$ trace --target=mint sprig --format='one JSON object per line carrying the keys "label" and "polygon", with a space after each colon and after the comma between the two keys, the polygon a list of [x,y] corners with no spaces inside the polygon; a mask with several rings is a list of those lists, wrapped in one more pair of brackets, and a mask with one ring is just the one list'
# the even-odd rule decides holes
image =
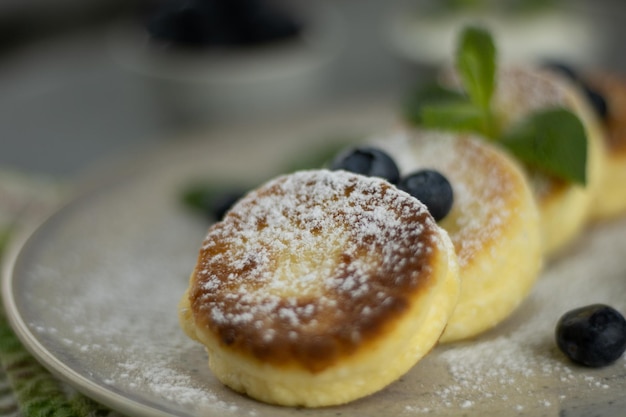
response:
{"label": "mint sprig", "polygon": [[435,129],[444,126],[448,129],[462,132],[483,131],[488,130],[487,121],[484,111],[469,102],[459,101],[439,104],[431,104],[424,106],[421,112],[421,119],[424,127]]}
{"label": "mint sprig", "polygon": [[582,184],[586,183],[587,140],[584,127],[579,118],[570,111],[562,108],[557,108],[533,113],[503,133],[501,141],[516,157],[529,166],[541,169],[556,177]]}
{"label": "mint sprig", "polygon": [[464,87],[472,103],[485,111],[489,111],[495,86],[496,60],[496,49],[492,38],[488,32],[482,28],[472,27],[468,27],[463,31],[456,54],[456,65]]}
{"label": "mint sprig", "polygon": [[492,100],[496,85],[497,61],[497,51],[491,35],[487,30],[477,27],[468,27],[462,31],[455,58],[456,69],[462,85],[462,91],[430,86],[415,93],[407,103],[405,114],[409,123],[428,128],[477,133],[487,139],[498,142],[529,167],[541,170],[548,174],[566,181],[584,185],[586,181],[587,141],[584,126],[573,112],[563,108],[549,108],[530,114],[518,123],[510,126],[501,126],[501,121],[493,109]]}

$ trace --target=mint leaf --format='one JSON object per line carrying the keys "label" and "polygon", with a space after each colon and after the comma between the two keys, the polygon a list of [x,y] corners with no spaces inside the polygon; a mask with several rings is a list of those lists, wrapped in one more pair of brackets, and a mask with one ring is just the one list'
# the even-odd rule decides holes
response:
{"label": "mint leaf", "polygon": [[411,92],[404,104],[403,109],[405,119],[410,123],[418,126],[423,123],[422,112],[423,108],[428,105],[448,103],[453,102],[467,101],[466,95],[459,91],[448,89],[436,83],[431,83],[421,86]]}
{"label": "mint leaf", "polygon": [[433,129],[451,130],[469,132],[482,132],[485,127],[485,112],[470,102],[449,102],[451,103],[433,104],[423,106],[421,112],[422,126]]}
{"label": "mint leaf", "polygon": [[478,106],[485,110],[489,110],[491,100],[495,87],[496,57],[496,49],[492,38],[490,34],[487,30],[476,27],[469,27],[463,30],[456,56],[456,66],[464,87],[471,100]]}
{"label": "mint leaf", "polygon": [[574,183],[586,185],[587,140],[585,129],[581,122],[575,114],[567,110],[559,108],[547,108],[528,115],[518,124],[508,127],[503,126],[504,120],[494,113],[491,107],[491,102],[496,86],[496,48],[489,32],[479,27],[467,27],[461,34],[456,56],[456,67],[461,83],[462,91],[456,92],[440,87],[415,93],[405,108],[405,116],[410,123],[427,128],[477,133],[487,140],[499,141],[513,153],[521,162],[534,169],[539,169],[557,178]]}
{"label": "mint leaf", "polygon": [[501,137],[501,143],[523,162],[532,167],[541,169],[550,174],[565,180],[584,185],[586,180],[587,142],[585,129],[578,117],[570,111],[562,108],[557,108],[535,112],[507,130]]}

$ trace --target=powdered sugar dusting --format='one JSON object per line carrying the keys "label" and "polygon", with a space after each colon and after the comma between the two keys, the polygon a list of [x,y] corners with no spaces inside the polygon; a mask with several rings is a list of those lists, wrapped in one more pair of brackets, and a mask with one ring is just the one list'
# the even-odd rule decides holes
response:
{"label": "powdered sugar dusting", "polygon": [[515,123],[530,114],[541,109],[561,107],[571,108],[573,89],[562,80],[550,73],[533,68],[516,66],[503,68],[497,73],[497,86],[493,100],[493,109],[505,124]]}
{"label": "powdered sugar dusting", "polygon": [[529,299],[515,315],[497,329],[475,340],[439,348],[438,359],[446,366],[450,379],[446,385],[432,390],[432,399],[407,408],[407,412],[423,414],[443,403],[450,409],[469,408],[487,410],[502,402],[514,405],[511,409],[523,416],[524,411],[542,409],[557,411],[577,404],[596,404],[595,409],[602,409],[610,393],[624,389],[626,373],[626,358],[622,358],[609,367],[598,369],[585,368],[572,364],[558,350],[554,341],[555,326],[560,316],[570,309],[599,302],[608,304],[626,313],[626,266],[619,259],[625,255],[623,248],[611,247],[626,226],[626,221],[620,221],[617,226],[609,224],[598,226],[563,258],[552,263],[541,277]]}
{"label": "powdered sugar dusting", "polygon": [[[495,80],[496,86],[492,100],[492,109],[504,124],[514,123],[531,113],[541,109],[560,107],[571,108],[573,104],[572,99],[575,89],[563,79],[548,71],[529,66],[516,65],[502,67],[498,69]],[[442,80],[445,84],[454,88],[460,88],[462,84],[459,75],[451,69],[447,69],[442,75]]]}
{"label": "powdered sugar dusting", "polygon": [[399,131],[392,135],[373,139],[373,143],[389,152],[396,160],[402,172],[406,174],[419,169],[435,169],[447,176],[453,188],[454,196],[454,204],[451,212],[442,224],[449,234],[456,248],[460,266],[464,265],[471,260],[472,256],[492,241],[498,239],[509,218],[519,214],[510,211],[508,199],[515,199],[515,193],[520,192],[522,177],[511,174],[509,166],[504,167],[499,159],[492,156],[493,150],[476,139],[467,136],[431,131]]}
{"label": "powdered sugar dusting", "polygon": [[437,225],[420,202],[381,179],[366,177],[342,171],[317,170],[300,172],[275,179],[249,194],[232,209],[224,220],[211,228],[203,244],[192,294],[192,306],[205,312],[213,326],[241,326],[249,326],[256,336],[249,336],[250,340],[261,339],[263,343],[273,342],[278,333],[291,335],[288,341],[303,343],[299,338],[303,332],[314,332],[318,337],[354,316],[353,305],[366,313],[355,320],[350,320],[355,341],[360,338],[361,326],[370,328],[372,322],[365,319],[384,315],[397,301],[400,290],[410,292],[427,282],[432,272],[427,260],[436,251],[445,251]]}

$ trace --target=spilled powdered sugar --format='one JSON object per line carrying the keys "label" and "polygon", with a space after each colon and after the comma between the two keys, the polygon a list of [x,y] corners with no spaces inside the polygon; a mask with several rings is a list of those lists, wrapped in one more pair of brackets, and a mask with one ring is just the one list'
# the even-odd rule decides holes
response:
{"label": "spilled powdered sugar", "polygon": [[509,403],[508,412],[557,415],[561,409],[571,410],[578,409],[582,416],[593,410],[601,415],[621,415],[616,411],[625,404],[612,404],[626,386],[626,359],[622,357],[613,365],[600,369],[584,368],[571,363],[557,350],[554,333],[556,324],[561,315],[571,309],[594,303],[606,303],[626,313],[626,266],[622,260],[626,252],[621,243],[626,229],[626,221],[594,227],[561,258],[552,262],[541,276],[530,297],[512,317],[496,329],[473,340],[439,347],[436,356],[448,373],[448,384],[437,388],[432,387],[428,401],[407,405],[405,412],[425,414],[441,408],[450,410],[464,408],[483,410],[498,409],[496,404]]}

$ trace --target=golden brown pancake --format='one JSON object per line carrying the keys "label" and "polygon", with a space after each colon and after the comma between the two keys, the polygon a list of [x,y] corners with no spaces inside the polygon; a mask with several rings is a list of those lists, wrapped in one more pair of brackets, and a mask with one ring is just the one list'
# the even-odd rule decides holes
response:
{"label": "golden brown pancake", "polygon": [[458,270],[454,249],[445,231],[437,225],[422,203],[383,180],[340,171],[314,170],[278,177],[250,193],[236,204],[222,221],[211,227],[204,241],[187,290],[180,303],[179,314],[181,325],[188,335],[206,346],[211,370],[226,385],[261,401],[283,405],[317,407],[344,403],[380,390],[406,372],[436,344],[458,299],[459,289]]}
{"label": "golden brown pancake", "polygon": [[500,70],[497,76],[497,86],[493,101],[493,109],[503,121],[504,126],[511,125],[532,113],[539,110],[558,107],[569,109],[579,117],[585,129],[588,141],[587,180],[586,186],[565,182],[535,169],[527,169],[534,195],[537,199],[541,217],[541,225],[544,253],[548,256],[554,255],[565,248],[583,229],[589,216],[593,200],[603,180],[606,155],[603,132],[596,116],[578,90],[572,85],[553,73],[530,68],[513,67]]}
{"label": "golden brown pancake", "polygon": [[400,130],[394,134],[374,140],[373,144],[394,156],[403,176],[422,169],[433,169],[445,175],[453,188],[454,200],[451,212],[439,223],[448,233],[454,245],[459,263],[461,282],[461,297],[440,341],[447,342],[470,338],[493,327],[509,316],[528,294],[538,275],[542,262],[541,238],[538,209],[527,180],[519,164],[503,151],[479,137],[462,134],[421,130]]}

